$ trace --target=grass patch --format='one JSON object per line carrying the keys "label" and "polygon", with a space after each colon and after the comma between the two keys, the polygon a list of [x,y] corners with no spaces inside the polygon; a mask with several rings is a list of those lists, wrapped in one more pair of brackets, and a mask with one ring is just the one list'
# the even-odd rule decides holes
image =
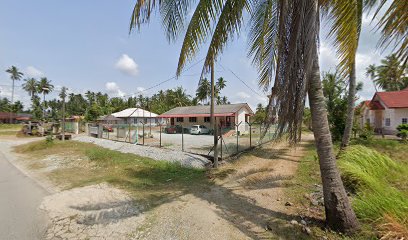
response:
{"label": "grass patch", "polygon": [[158,161],[128,153],[123,153],[103,148],[93,144],[84,143],[73,141],[64,141],[66,142],[55,141],[51,143],[47,143],[43,140],[21,145],[14,149],[16,152],[25,154],[30,156],[32,160],[41,159],[49,155],[72,156],[79,159],[78,161],[88,161],[93,164],[84,164],[79,166],[66,168],[62,167],[52,171],[48,175],[56,184],[71,188],[106,182],[116,185],[129,191],[139,199],[144,198],[150,198],[154,195],[158,198],[169,194],[192,189],[197,188],[199,184],[206,182],[207,179],[205,170],[184,167],[177,163],[173,163],[165,161]]}
{"label": "grass patch", "polygon": [[375,139],[368,141],[358,139],[351,142],[354,145],[363,145],[370,148],[375,149],[375,150],[388,156],[392,159],[403,163],[408,164],[408,160],[407,156],[408,150],[408,144],[405,144],[400,141],[396,140],[384,139]]}
{"label": "grass patch", "polygon": [[4,130],[0,131],[0,136],[16,136],[19,131],[15,130]]}
{"label": "grass patch", "polygon": [[363,221],[380,226],[388,223],[390,218],[401,226],[405,226],[405,230],[408,231],[408,193],[398,186],[408,186],[408,168],[403,164],[393,160],[389,157],[374,150],[363,146],[352,146],[346,152],[342,154],[338,162],[342,173],[342,177],[346,186],[355,194],[353,203],[353,207],[358,217]]}
{"label": "grass patch", "polygon": [[22,126],[23,125],[17,124],[0,124],[0,130],[21,130]]}

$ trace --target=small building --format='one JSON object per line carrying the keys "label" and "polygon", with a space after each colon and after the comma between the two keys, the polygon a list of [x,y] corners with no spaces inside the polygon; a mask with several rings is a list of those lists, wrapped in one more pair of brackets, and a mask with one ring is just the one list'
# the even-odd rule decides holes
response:
{"label": "small building", "polygon": [[158,125],[159,123],[163,124],[166,122],[158,116],[158,114],[139,108],[129,108],[122,111],[114,113],[111,115],[117,118],[123,119],[125,124],[135,124],[139,125],[143,123],[146,124],[154,126]]}
{"label": "small building", "polygon": [[405,124],[408,123],[408,87],[400,91],[384,92],[376,92],[371,100],[365,101],[361,104],[361,114],[360,125],[364,126],[368,124],[377,132],[381,132],[385,134],[394,134],[397,132],[396,127],[401,124]]}
{"label": "small building", "polygon": [[[198,106],[177,107],[166,112],[160,115],[159,117],[165,118],[169,119],[168,124],[173,125],[181,125],[184,127],[188,128],[194,125],[203,125],[211,129],[210,109],[210,105],[200,105]],[[240,123],[237,131],[244,132],[249,132],[249,127],[247,123],[249,121],[249,117],[254,115],[254,113],[247,103],[236,103],[238,104],[216,105],[214,107],[214,115],[215,115],[217,124],[225,128],[235,129],[235,125]]]}
{"label": "small building", "polygon": [[121,124],[125,123],[125,120],[121,118],[118,118],[112,115],[108,115],[106,116],[102,116],[97,119],[98,124],[99,123],[106,124]]}
{"label": "small building", "polygon": [[18,123],[30,121],[32,119],[32,115],[27,113],[16,113],[4,112],[0,112],[0,123],[10,123],[10,119],[11,121],[11,123]]}

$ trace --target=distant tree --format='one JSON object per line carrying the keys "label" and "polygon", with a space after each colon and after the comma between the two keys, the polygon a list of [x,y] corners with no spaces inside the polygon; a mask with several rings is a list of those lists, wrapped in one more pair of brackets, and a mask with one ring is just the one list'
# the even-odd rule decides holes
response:
{"label": "distant tree", "polygon": [[253,117],[253,121],[259,123],[264,122],[266,119],[267,115],[267,111],[266,107],[263,106],[262,103],[259,103],[256,108],[255,116]]}
{"label": "distant tree", "polygon": [[375,85],[386,91],[398,91],[408,87],[408,71],[406,67],[400,62],[395,54],[392,54],[383,59],[380,66],[370,65],[366,69],[366,75],[371,78]]}
{"label": "distant tree", "polygon": [[[14,95],[15,81],[19,81],[23,76],[24,74],[21,72],[20,72],[18,68],[14,66],[11,66],[10,68],[5,71],[10,74],[10,77],[12,81],[12,87],[11,104],[15,103],[14,102]],[[11,114],[10,116],[10,122],[12,121]]]}
{"label": "distant tree", "polygon": [[208,104],[208,100],[211,95],[211,86],[209,81],[207,81],[209,80],[205,78],[201,80],[198,87],[196,91],[196,97],[198,101],[199,101],[203,104]]}
{"label": "distant tree", "polygon": [[45,111],[47,107],[46,101],[45,100],[45,96],[51,92],[53,91],[54,87],[51,83],[52,82],[45,77],[43,77],[43,79],[42,77],[38,83],[38,92],[42,93],[43,95],[43,119],[45,116]]}
{"label": "distant tree", "polygon": [[22,86],[24,90],[28,93],[31,98],[38,92],[38,83],[36,79],[34,78],[28,78],[24,80],[25,82]]}

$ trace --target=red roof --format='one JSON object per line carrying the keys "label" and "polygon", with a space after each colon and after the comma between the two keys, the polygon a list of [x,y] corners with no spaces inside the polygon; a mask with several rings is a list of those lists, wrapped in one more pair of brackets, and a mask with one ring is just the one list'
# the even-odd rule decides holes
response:
{"label": "red roof", "polygon": [[389,108],[408,108],[408,87],[400,91],[384,92],[378,92],[374,95],[373,100],[377,95],[385,105]]}

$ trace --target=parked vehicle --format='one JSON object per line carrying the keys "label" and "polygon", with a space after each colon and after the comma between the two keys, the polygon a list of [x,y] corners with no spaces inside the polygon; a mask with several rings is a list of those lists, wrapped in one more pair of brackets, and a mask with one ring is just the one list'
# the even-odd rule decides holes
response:
{"label": "parked vehicle", "polygon": [[164,132],[168,134],[173,134],[177,133],[177,127],[178,126],[173,125],[165,127]]}
{"label": "parked vehicle", "polygon": [[190,132],[192,135],[195,134],[199,135],[202,134],[209,134],[210,132],[210,130],[206,127],[202,125],[193,125],[191,128]]}
{"label": "parked vehicle", "polygon": [[103,125],[103,131],[108,132],[113,132],[113,126],[111,125]]}

